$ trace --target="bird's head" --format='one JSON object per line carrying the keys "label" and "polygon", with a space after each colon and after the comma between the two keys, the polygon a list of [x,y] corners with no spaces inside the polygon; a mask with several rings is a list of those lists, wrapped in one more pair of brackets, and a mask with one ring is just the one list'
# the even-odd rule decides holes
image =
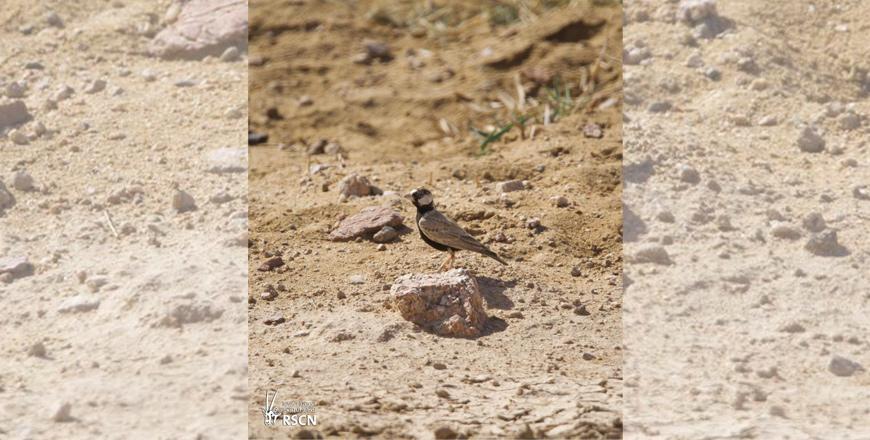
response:
{"label": "bird's head", "polygon": [[427,189],[421,187],[414,190],[408,193],[405,197],[413,203],[415,207],[419,208],[423,207],[432,206],[434,201],[431,192]]}

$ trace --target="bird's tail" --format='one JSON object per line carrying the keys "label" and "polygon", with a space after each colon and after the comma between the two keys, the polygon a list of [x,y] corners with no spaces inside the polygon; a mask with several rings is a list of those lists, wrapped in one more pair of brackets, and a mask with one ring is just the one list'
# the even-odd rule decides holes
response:
{"label": "bird's tail", "polygon": [[508,265],[509,264],[505,261],[494,252],[488,249],[487,249],[484,255],[494,259],[500,263],[504,265]]}

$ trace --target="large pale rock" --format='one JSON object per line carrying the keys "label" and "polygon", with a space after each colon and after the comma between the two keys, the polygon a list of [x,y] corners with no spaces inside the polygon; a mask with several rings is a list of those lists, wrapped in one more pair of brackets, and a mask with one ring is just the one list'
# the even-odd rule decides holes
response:
{"label": "large pale rock", "polygon": [[247,40],[247,29],[248,25],[247,4],[246,0],[191,0],[183,4],[175,22],[157,34],[150,44],[149,52],[164,59],[201,59],[208,55],[219,56],[228,48],[234,46],[245,47]]}
{"label": "large pale rock", "polygon": [[400,312],[403,318],[439,335],[454,337],[476,337],[481,334],[487,319],[477,281],[466,269],[454,269],[445,273],[429,274],[408,274],[397,279],[391,287],[391,293],[395,306]]}
{"label": "large pale rock", "polygon": [[388,207],[383,206],[381,207],[369,207],[365,208],[357,214],[344,219],[336,229],[330,233],[329,238],[334,241],[347,241],[359,237],[372,235],[385,226],[389,226],[395,228],[403,224],[403,218],[399,213]]}
{"label": "large pale rock", "polygon": [[0,130],[26,122],[32,118],[24,102],[20,100],[11,100],[3,98],[0,101]]}

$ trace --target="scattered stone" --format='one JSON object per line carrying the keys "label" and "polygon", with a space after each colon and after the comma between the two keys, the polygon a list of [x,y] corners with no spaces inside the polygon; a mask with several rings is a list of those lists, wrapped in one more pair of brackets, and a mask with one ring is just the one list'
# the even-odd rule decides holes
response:
{"label": "scattered stone", "polygon": [[373,235],[373,241],[377,243],[386,243],[390,242],[394,240],[398,237],[398,231],[394,228],[390,226],[385,226],[380,230]]}
{"label": "scattered stone", "polygon": [[33,275],[34,271],[34,267],[25,256],[12,256],[8,257],[0,257],[0,275],[3,275],[7,274],[9,281]]}
{"label": "scattered stone", "polygon": [[364,52],[357,55],[353,58],[353,61],[358,64],[370,64],[376,60],[383,62],[388,62],[392,60],[393,56],[389,47],[386,43],[375,41],[368,41],[364,43]]}
{"label": "scattered stone", "polygon": [[0,214],[3,214],[6,209],[10,209],[14,205],[16,200],[12,194],[8,190],[4,183],[0,180]]}
{"label": "scattered stone", "polygon": [[46,348],[42,342],[37,342],[28,348],[27,354],[34,357],[45,358],[47,354]]}
{"label": "scattered stone", "polygon": [[811,232],[819,232],[823,231],[826,227],[826,223],[822,215],[818,213],[814,212],[809,214],[802,220],[802,224],[805,229]]}
{"label": "scattered stone", "polygon": [[67,402],[60,402],[56,407],[53,412],[52,421],[59,423],[65,423],[74,421],[74,419],[71,415],[71,404]]}
{"label": "scattered stone", "polygon": [[25,96],[26,88],[26,83],[21,82],[17,81],[13,81],[6,86],[5,93],[7,97],[12,98],[22,98]]}
{"label": "scattered stone", "polygon": [[506,193],[523,190],[527,187],[522,180],[511,180],[509,181],[500,182],[496,184],[496,190],[501,193]]}
{"label": "scattered stone", "polygon": [[582,272],[580,267],[578,266],[574,266],[571,270],[571,276],[576,277],[578,277],[582,275]]}
{"label": "scattered stone", "polygon": [[541,222],[539,218],[531,218],[526,221],[525,226],[529,229],[536,230],[540,228],[541,228]]}
{"label": "scattered stone", "polygon": [[20,145],[25,145],[29,143],[29,139],[25,133],[21,130],[16,129],[12,129],[7,134],[10,140],[14,143]]}
{"label": "scattered stone", "polygon": [[663,246],[656,244],[644,244],[638,248],[634,255],[633,260],[637,263],[650,263],[664,265],[668,265],[673,264],[666,250]]}
{"label": "scattered stone", "polygon": [[717,16],[716,4],[716,0],[682,0],[679,4],[676,15],[677,20],[689,24],[695,24],[708,18]]}
{"label": "scattered stone", "polygon": [[241,53],[239,49],[235,46],[231,46],[224,50],[219,59],[224,62],[232,62],[237,61],[240,57]]}
{"label": "scattered stone", "polygon": [[225,191],[219,191],[219,192],[211,196],[209,199],[210,202],[218,205],[230,202],[230,201],[235,200],[233,196]]}
{"label": "scattered stone", "polygon": [[826,143],[825,140],[810,127],[805,127],[797,140],[797,145],[800,150],[804,152],[816,153],[824,151]]}
{"label": "scattered stone", "polygon": [[248,135],[248,145],[250,146],[262,144],[267,142],[269,138],[269,135],[265,133],[249,132]]}
{"label": "scattered stone", "polygon": [[209,172],[220,174],[227,173],[239,173],[247,171],[247,149],[243,148],[232,148],[226,147],[213,150],[208,154]]}
{"label": "scattered stone", "polygon": [[54,11],[48,11],[45,16],[44,19],[47,25],[58,28],[64,28],[64,23],[60,16]]}
{"label": "scattered stone", "polygon": [[853,197],[862,200],[870,200],[870,186],[866,185],[858,185],[852,188],[852,193]]}
{"label": "scattered stone", "polygon": [[31,175],[27,171],[23,170],[18,171],[14,172],[10,179],[10,186],[17,190],[22,191],[30,191],[34,189],[34,181]]}
{"label": "scattered stone", "polygon": [[704,75],[709,79],[713,81],[719,81],[721,78],[721,73],[717,68],[710,66],[712,67],[707,67],[704,71]]}
{"label": "scattered stone", "polygon": [[849,112],[844,114],[840,117],[839,122],[840,128],[844,130],[854,130],[859,128],[861,124],[861,120],[859,116],[853,113]]}
{"label": "scattered stone", "polygon": [[24,102],[20,100],[11,100],[3,98],[0,101],[0,130],[26,122],[30,120],[31,116]]}
{"label": "scattered stone", "polygon": [[837,234],[835,231],[830,230],[826,230],[820,233],[812,235],[805,245],[805,249],[814,254],[820,256],[836,256],[845,255],[847,252],[845,248],[838,243]]}
{"label": "scattered stone", "polygon": [[270,271],[276,268],[283,266],[285,263],[282,258],[278,256],[275,256],[268,259],[261,264],[258,268],[258,270],[263,272]]}
{"label": "scattered stone", "polygon": [[284,316],[283,315],[279,313],[266,318],[263,320],[264,324],[268,325],[272,325],[272,326],[281,324],[285,322],[286,321]]}
{"label": "scattered stone", "polygon": [[763,116],[758,122],[759,127],[760,126],[774,126],[778,124],[778,122],[777,118],[773,116],[767,115],[768,116]]}
{"label": "scattered stone", "polygon": [[76,313],[85,312],[97,309],[99,307],[101,300],[94,296],[81,294],[64,300],[57,309],[59,313]]}
{"label": "scattered stone", "polygon": [[569,203],[568,199],[563,196],[555,196],[550,198],[550,200],[554,206],[561,208],[567,207],[571,203]]}
{"label": "scattered stone", "polygon": [[157,77],[157,74],[153,71],[149,69],[144,69],[140,74],[145,81],[148,82],[152,82],[156,81]]}
{"label": "scattered stone", "polygon": [[177,213],[182,213],[190,211],[196,210],[197,208],[194,198],[189,194],[183,190],[177,189],[173,195],[172,204],[172,208],[176,210]]}
{"label": "scattered stone", "polygon": [[775,222],[770,231],[772,236],[783,239],[791,240],[795,240],[800,238],[802,234],[798,229],[786,223],[780,222]]}
{"label": "scattered stone", "polygon": [[106,81],[101,79],[97,79],[88,83],[85,87],[83,92],[90,94],[94,94],[103,91],[107,85]]}
{"label": "scattered stone", "polygon": [[307,154],[311,155],[315,155],[324,154],[324,150],[329,141],[325,139],[319,139],[308,145],[307,150]]}
{"label": "scattered stone", "polygon": [[686,164],[681,164],[677,166],[677,170],[680,180],[687,183],[696,184],[700,182],[700,176],[697,170],[690,166]]}
{"label": "scattered stone", "polygon": [[349,278],[349,283],[355,285],[360,285],[365,283],[366,278],[364,275],[358,274],[354,274],[356,275],[351,275]]}
{"label": "scattered stone", "polygon": [[455,439],[459,438],[459,433],[452,428],[448,426],[443,426],[436,428],[433,432],[434,438],[440,440],[444,440]]}
{"label": "scattered stone", "polygon": [[600,125],[593,123],[587,123],[583,129],[584,136],[588,138],[592,138],[599,139],[603,137],[603,131]]}
{"label": "scattered stone", "polygon": [[801,333],[805,332],[805,327],[800,324],[801,323],[796,322],[792,322],[783,326],[779,328],[779,331],[789,333]]}
{"label": "scattered stone", "polygon": [[582,356],[583,360],[590,361],[596,358],[595,357],[593,354],[592,354],[588,352],[584,352]]}
{"label": "scattered stone", "polygon": [[652,55],[651,51],[645,47],[631,47],[623,51],[623,61],[625,65],[637,65],[641,64],[644,60],[649,59]]}
{"label": "scattered stone", "polygon": [[399,277],[391,287],[391,293],[395,306],[400,312],[403,318],[439,335],[453,337],[479,337],[487,320],[477,280],[465,269],[454,269],[447,272],[435,274],[410,274]]}
{"label": "scattered stone", "polygon": [[55,102],[60,102],[70,98],[75,92],[73,88],[67,85],[62,85],[57,89],[51,97],[51,100]]}
{"label": "scattered stone", "polygon": [[343,178],[339,183],[339,194],[345,198],[354,197],[360,197],[374,195],[381,192],[377,188],[372,186],[366,177],[353,173]]}
{"label": "scattered stone", "polygon": [[335,155],[341,152],[343,150],[342,149],[341,145],[335,142],[330,142],[325,145],[323,150],[324,154],[331,155]]}
{"label": "scattered stone", "polygon": [[220,56],[231,47],[246,47],[248,26],[247,2],[243,0],[191,0],[182,3],[174,22],[159,32],[150,43],[149,52],[164,59],[201,59],[207,56]]}
{"label": "scattered stone", "polygon": [[833,374],[840,377],[847,377],[851,376],[857,372],[864,371],[866,370],[858,363],[844,357],[835,354],[830,361],[827,369]]}
{"label": "scattered stone", "polygon": [[401,215],[390,207],[384,206],[379,207],[369,207],[365,208],[355,215],[345,218],[335,230],[330,233],[329,239],[333,241],[347,241],[355,238],[373,234],[381,229],[385,226],[390,226],[396,228],[403,224],[403,219]]}
{"label": "scattered stone", "polygon": [[650,104],[648,108],[648,112],[653,113],[661,113],[669,111],[672,107],[671,103],[667,101],[657,101]]}
{"label": "scattered stone", "polygon": [[667,223],[675,223],[675,216],[669,211],[665,209],[660,209],[656,214],[656,219],[662,222]]}

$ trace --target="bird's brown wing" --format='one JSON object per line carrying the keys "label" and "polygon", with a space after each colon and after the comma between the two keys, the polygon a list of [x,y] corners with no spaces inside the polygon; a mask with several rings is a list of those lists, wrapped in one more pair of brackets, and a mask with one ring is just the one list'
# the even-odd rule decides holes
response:
{"label": "bird's brown wing", "polygon": [[487,254],[492,252],[454,222],[436,210],[431,210],[422,216],[418,222],[418,226],[423,233],[430,239],[436,242],[453,248]]}

